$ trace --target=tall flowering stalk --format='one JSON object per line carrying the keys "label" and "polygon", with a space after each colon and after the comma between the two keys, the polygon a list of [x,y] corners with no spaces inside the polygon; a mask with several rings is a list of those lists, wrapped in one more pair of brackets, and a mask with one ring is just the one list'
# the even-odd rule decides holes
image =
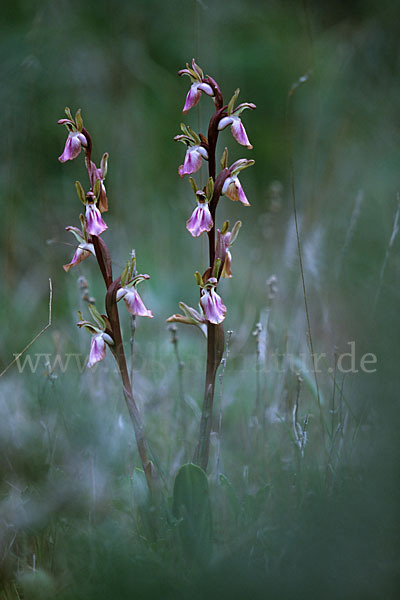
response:
{"label": "tall flowering stalk", "polygon": [[207,356],[205,385],[199,439],[193,460],[205,470],[208,464],[213,404],[216,374],[222,358],[224,349],[224,330],[222,324],[226,315],[227,309],[217,291],[218,285],[221,277],[232,277],[230,248],[237,237],[241,224],[239,220],[229,232],[229,221],[225,222],[220,229],[216,229],[216,211],[221,196],[225,196],[233,201],[240,201],[245,207],[250,205],[239,179],[239,172],[255,163],[253,160],[239,159],[228,167],[228,151],[225,147],[220,163],[221,167],[217,175],[216,149],[219,133],[229,126],[234,139],[240,144],[248,149],[252,148],[241,120],[241,115],[245,109],[256,109],[255,105],[251,103],[236,104],[239,93],[237,88],[228,104],[224,104],[221,89],[212,77],[204,75],[203,71],[193,59],[191,66],[187,65],[178,74],[188,76],[191,84],[183,109],[184,115],[199,102],[203,93],[213,99],[215,110],[209,121],[207,137],[194,131],[187,125],[181,124],[182,133],[174,138],[187,146],[183,165],[179,167],[178,172],[181,177],[194,174],[201,168],[203,161],[208,162],[208,180],[203,189],[199,189],[194,179],[189,178],[196,201],[196,206],[186,224],[186,228],[193,237],[198,237],[204,233],[208,235],[209,249],[209,266],[202,275],[197,271],[195,275],[197,283],[200,288],[200,298],[199,311],[184,304],[179,303],[184,314],[176,314],[169,318],[168,322],[178,322],[196,325],[207,336]]}
{"label": "tall flowering stalk", "polygon": [[106,287],[105,304],[106,314],[100,314],[94,305],[88,304],[92,320],[85,320],[80,312],[80,320],[77,325],[86,329],[91,335],[90,353],[87,366],[91,368],[105,357],[107,348],[111,351],[117,363],[121,378],[124,396],[133,425],[139,454],[150,491],[152,487],[154,468],[149,456],[142,419],[133,395],[123,344],[117,303],[123,299],[126,307],[131,315],[153,317],[152,311],[146,308],[136,288],[139,283],[150,278],[147,274],[136,275],[134,253],[132,253],[121,275],[114,279],[110,251],[101,236],[109,228],[103,219],[103,214],[109,210],[105,183],[108,155],[104,154],[98,168],[92,160],[92,138],[84,126],[80,110],[73,117],[69,108],[65,108],[67,118],[61,119],[57,122],[66,126],[68,135],[64,150],[59,159],[60,163],[75,159],[83,149],[88,173],[90,189],[86,194],[81,184],[78,180],[75,185],[79,198],[84,206],[84,213],[80,215],[81,228],[70,226],[66,227],[76,238],[78,245],[71,261],[63,267],[66,272],[90,256],[95,256]]}

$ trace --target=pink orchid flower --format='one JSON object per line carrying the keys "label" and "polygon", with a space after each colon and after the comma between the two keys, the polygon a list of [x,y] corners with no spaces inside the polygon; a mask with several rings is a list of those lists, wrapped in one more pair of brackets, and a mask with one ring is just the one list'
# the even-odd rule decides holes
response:
{"label": "pink orchid flower", "polygon": [[97,207],[95,203],[87,203],[86,208],[85,216],[86,220],[86,231],[91,235],[100,236],[108,227],[102,218],[100,211]]}
{"label": "pink orchid flower", "polygon": [[186,227],[190,234],[194,237],[199,237],[203,232],[207,232],[211,230],[213,226],[213,220],[207,202],[198,201],[197,206],[194,210],[191,216],[186,223]]}
{"label": "pink orchid flower", "polygon": [[86,138],[81,132],[77,131],[70,131],[68,135],[62,155],[59,156],[58,160],[63,163],[69,160],[73,160],[80,154],[82,146],[86,146],[87,142]]}
{"label": "pink orchid flower", "polygon": [[106,354],[106,343],[104,339],[104,332],[100,332],[92,336],[89,357],[87,365],[88,368],[92,368],[96,363],[104,359]]}
{"label": "pink orchid flower", "polygon": [[192,146],[188,146],[185,157],[184,164],[180,166],[178,170],[180,177],[197,172],[201,167],[202,163],[202,159],[208,159],[208,155],[207,151],[204,147],[197,145]]}
{"label": "pink orchid flower", "polygon": [[225,318],[227,310],[225,305],[224,305],[220,296],[216,293],[215,289],[216,279],[212,278],[208,280],[213,284],[202,289],[200,303],[204,312],[206,319],[213,324],[218,324],[223,322]]}
{"label": "pink orchid flower", "polygon": [[244,192],[240,182],[238,176],[234,175],[234,176],[227,177],[222,188],[222,193],[233,201],[239,201],[245,206],[251,206]]}
{"label": "pink orchid flower", "polygon": [[116,297],[117,301],[123,298],[128,311],[130,314],[140,316],[152,318],[154,317],[152,311],[146,308],[139,294],[134,286],[132,287],[123,287],[118,290]]}

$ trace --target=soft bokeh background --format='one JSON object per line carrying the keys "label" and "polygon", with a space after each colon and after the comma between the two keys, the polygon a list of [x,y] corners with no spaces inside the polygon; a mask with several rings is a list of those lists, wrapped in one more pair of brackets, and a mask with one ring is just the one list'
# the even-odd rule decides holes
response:
{"label": "soft bokeh background", "polygon": [[[58,162],[65,140],[65,130],[56,124],[66,105],[81,111],[94,142],[94,160],[109,152],[107,233],[103,236],[112,252],[116,273],[135,247],[140,271],[152,275],[142,294],[156,318],[140,320],[136,336],[135,387],[154,452],[169,483],[181,463],[190,459],[196,439],[203,381],[204,343],[197,331],[179,330],[179,351],[184,364],[182,409],[176,360],[165,321],[181,300],[195,306],[198,294],[192,273],[206,266],[206,240],[191,238],[184,227],[193,205],[190,185],[176,174],[185,149],[172,141],[179,130],[188,80],[176,74],[192,57],[219,82],[227,101],[238,86],[241,100],[255,102],[258,110],[243,115],[253,151],[237,146],[227,130],[220,135],[219,152],[228,144],[232,161],[243,156],[257,160],[240,178],[252,205],[249,209],[222,199],[219,218],[244,221],[234,249],[233,278],[220,286],[228,311],[225,329],[233,331],[217,415],[222,405],[222,431],[214,436],[211,471],[212,479],[223,473],[234,486],[240,509],[235,526],[224,513],[225,503],[215,498],[217,552],[211,567],[181,584],[207,595],[262,593],[332,597],[395,597],[398,562],[398,482],[399,246],[395,217],[399,204],[399,10],[395,3],[237,0],[71,1],[15,1],[2,2],[0,86],[1,325],[0,370],[48,321],[48,277],[54,288],[52,326],[32,347],[29,353],[86,353],[90,340],[75,328],[77,308],[85,309],[77,281],[82,274],[101,309],[103,288],[93,260],[65,274],[61,267],[73,254],[72,238],[63,227],[77,224],[80,207],[73,185],[77,178],[87,185],[83,158],[62,165]],[[144,597],[178,597],[180,575],[168,561],[168,543],[153,555],[134,534],[131,477],[134,447],[111,357],[102,368],[83,374],[72,363],[64,373],[56,367],[50,377],[42,359],[36,373],[19,373],[15,366],[1,379],[2,517],[2,568],[7,598],[16,598],[10,582],[30,576],[33,554],[48,587],[67,597],[73,580],[84,597],[126,597],[139,574]],[[308,357],[307,330],[293,216],[288,137],[292,148],[295,188],[314,351],[327,354],[319,378],[327,429],[326,453],[322,445],[316,396]],[[301,483],[291,428],[298,372],[302,373],[299,420],[311,415]],[[351,340],[355,342],[357,369],[364,353],[376,354],[377,372],[332,375],[335,354],[348,352]],[[205,133],[212,104],[206,96],[184,121]],[[258,362],[254,327],[259,320],[268,330],[267,358]],[[154,590],[143,574],[140,559],[161,575]],[[341,446],[334,434],[344,414],[348,419]],[[289,89],[307,72],[310,77],[287,102]],[[264,430],[256,411],[257,391],[267,419]],[[269,301],[267,281],[274,274],[278,293]],[[94,582],[101,572],[105,578],[98,590]],[[101,547],[107,558],[99,558],[93,548]]]}

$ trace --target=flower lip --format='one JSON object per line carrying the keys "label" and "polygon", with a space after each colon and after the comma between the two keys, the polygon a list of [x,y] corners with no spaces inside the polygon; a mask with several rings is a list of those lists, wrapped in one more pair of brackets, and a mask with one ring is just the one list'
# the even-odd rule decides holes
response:
{"label": "flower lip", "polygon": [[241,121],[240,117],[235,116],[232,117],[233,121],[231,127],[232,134],[236,141],[240,144],[245,146],[249,149],[253,148],[249,140],[245,129]]}
{"label": "flower lip", "polygon": [[106,354],[106,343],[104,339],[104,333],[102,332],[97,334],[92,337],[90,349],[89,358],[87,365],[88,369],[92,367],[98,362],[104,359]]}
{"label": "flower lip", "polygon": [[205,199],[198,199],[197,206],[194,210],[191,216],[186,223],[186,227],[190,234],[194,237],[199,237],[203,232],[207,232],[211,230],[213,226],[213,221],[210,210],[209,211],[208,203],[203,200]]}
{"label": "flower lip", "polygon": [[91,235],[100,236],[108,227],[102,218],[99,210],[94,202],[89,202],[86,206],[85,219],[86,217],[86,231]]}
{"label": "flower lip", "polygon": [[197,172],[201,168],[202,162],[202,158],[208,159],[208,154],[206,149],[199,145],[195,145],[191,146],[188,146],[185,157],[184,164],[179,167],[178,172],[181,178],[187,174],[191,174]]}
{"label": "flower lip", "polygon": [[201,293],[200,303],[204,312],[206,318],[209,322],[214,324],[218,324],[223,322],[225,318],[227,310],[225,305],[224,305],[220,296],[216,292],[214,286],[209,289],[203,289]]}

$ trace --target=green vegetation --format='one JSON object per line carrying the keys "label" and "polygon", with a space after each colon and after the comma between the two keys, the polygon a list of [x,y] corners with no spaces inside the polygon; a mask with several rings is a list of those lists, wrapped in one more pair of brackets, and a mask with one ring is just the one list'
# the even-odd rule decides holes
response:
{"label": "green vegetation", "polygon": [[[398,106],[398,6],[389,3],[238,0],[80,2],[6,1],[2,7],[0,113],[2,137],[0,170],[1,318],[0,371],[48,322],[48,278],[53,280],[53,324],[0,380],[0,600],[70,599],[291,598],[397,598],[399,583],[398,471],[399,249],[395,217],[398,206],[400,156]],[[207,240],[193,240],[184,227],[191,210],[189,186],[176,173],[184,154],[175,142],[187,85],[175,73],[193,57],[231,93],[240,84],[242,98],[254,101],[258,109],[245,121],[256,163],[246,174],[246,193],[252,206],[221,205],[219,218],[244,221],[233,250],[233,280],[220,286],[228,312],[224,325],[229,341],[217,378],[214,421],[208,475],[190,464],[197,441],[204,382],[205,343],[196,328],[178,327],[175,344],[165,323],[181,301],[197,306],[193,272],[207,264]],[[57,123],[66,105],[81,110],[96,143],[94,160],[109,151],[107,242],[113,249],[114,269],[122,271],[130,248],[136,248],[138,271],[152,275],[142,297],[156,317],[136,322],[133,384],[162,488],[155,506],[151,504],[112,355],[91,371],[84,369],[89,347],[88,335],[76,327],[78,309],[88,312],[80,277],[84,276],[100,311],[104,284],[90,259],[66,274],[61,267],[71,259],[74,247],[65,226],[78,224],[75,179],[85,180],[83,161],[58,164],[66,137]],[[292,181],[294,186],[313,347],[318,356],[318,390],[313,373],[293,211]],[[204,129],[209,115],[206,101],[186,116],[193,129]],[[308,72],[310,78],[291,95],[287,120],[288,90]],[[130,330],[129,315],[121,313],[128,357]],[[222,132],[217,155],[222,154],[226,132]],[[369,353],[378,361],[366,363],[360,363]],[[229,159],[242,158],[239,145]]]}

